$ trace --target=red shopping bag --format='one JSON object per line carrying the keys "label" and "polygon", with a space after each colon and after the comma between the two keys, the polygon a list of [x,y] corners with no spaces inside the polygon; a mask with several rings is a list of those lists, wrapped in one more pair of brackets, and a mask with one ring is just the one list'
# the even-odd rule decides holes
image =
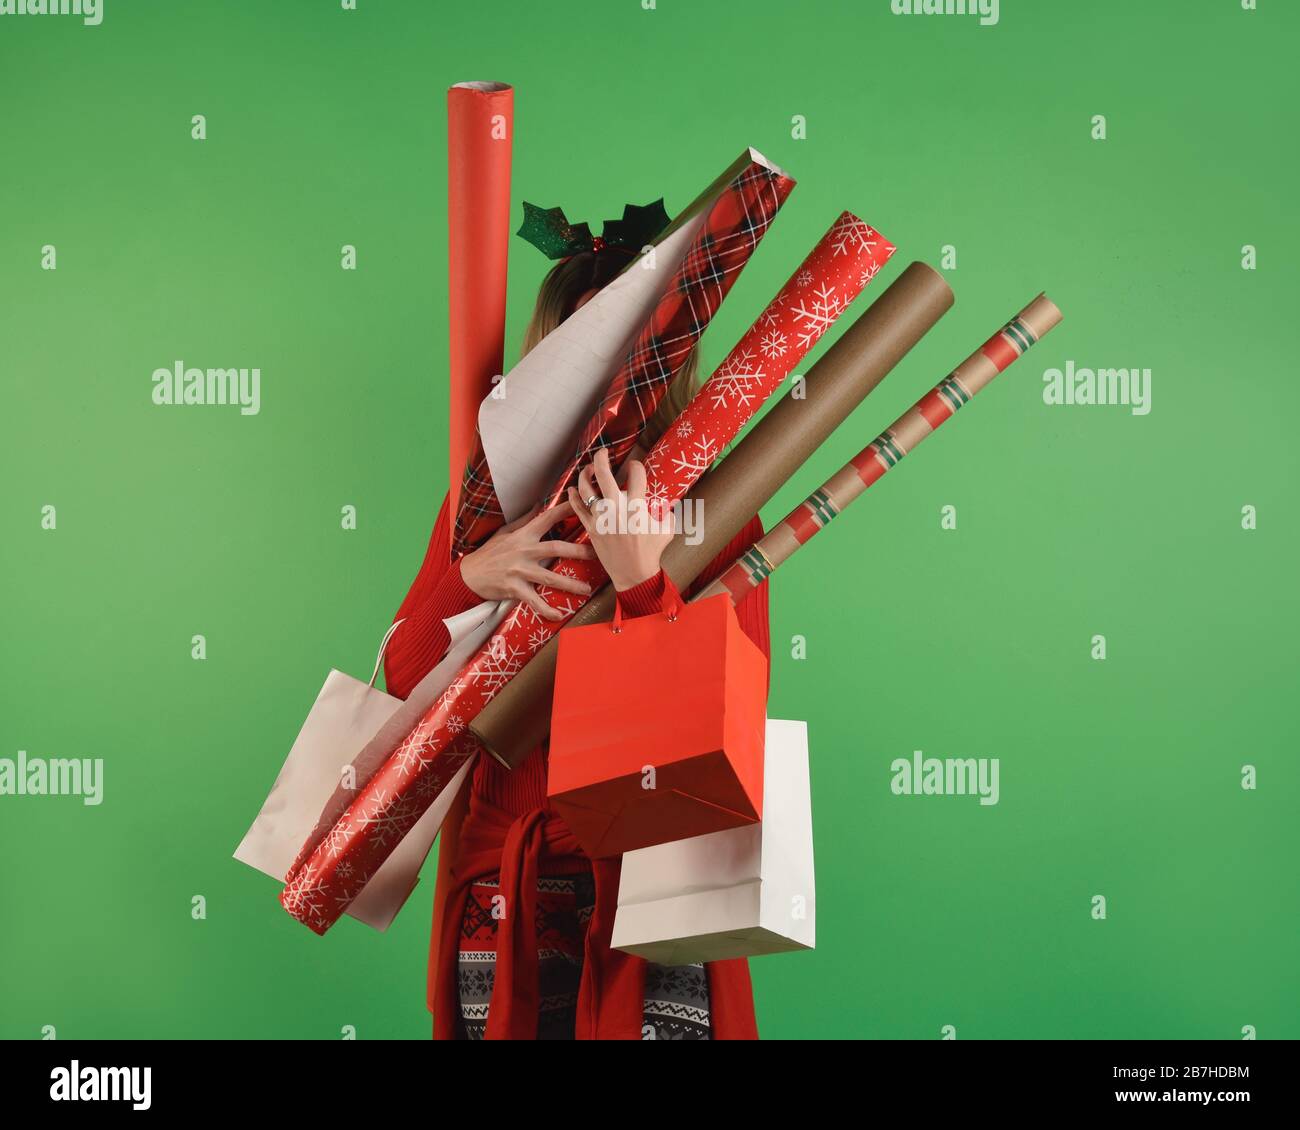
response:
{"label": "red shopping bag", "polygon": [[667,577],[661,613],[624,621],[616,607],[613,623],[566,629],[560,633],[549,754],[548,798],[590,857],[597,858],[754,823],[761,818],[767,670],[764,655],[742,630],[726,593],[686,606]]}

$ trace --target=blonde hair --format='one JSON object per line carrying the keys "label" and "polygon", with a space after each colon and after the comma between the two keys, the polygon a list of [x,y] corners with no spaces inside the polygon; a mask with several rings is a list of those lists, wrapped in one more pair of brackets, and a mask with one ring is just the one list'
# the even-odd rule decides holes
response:
{"label": "blonde hair", "polygon": [[[573,313],[583,295],[603,288],[625,268],[630,259],[613,248],[599,252],[581,252],[558,262],[545,277],[539,289],[533,313],[524,333],[521,354],[526,354]],[[670,382],[661,399],[642,431],[640,445],[648,451],[692,399],[698,387],[698,351],[693,347],[682,367]]]}

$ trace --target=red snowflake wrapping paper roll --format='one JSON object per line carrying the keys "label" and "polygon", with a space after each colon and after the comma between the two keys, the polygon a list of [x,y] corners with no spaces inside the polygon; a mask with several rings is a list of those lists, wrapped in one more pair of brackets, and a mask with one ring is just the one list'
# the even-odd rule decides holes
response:
{"label": "red snowflake wrapping paper roll", "polygon": [[848,211],[842,214],[646,458],[647,496],[657,511],[681,498],[718,457],[762,403],[790,373],[893,254],[896,249],[873,228]]}
{"label": "red snowflake wrapping paper roll", "polygon": [[[491,640],[477,653],[371,779],[302,866],[290,875],[279,899],[287,912],[320,935],[328,929],[479,745],[466,726],[482,708],[565,623],[542,620],[527,604],[516,604]],[[887,261],[896,249],[861,219],[843,212],[647,457],[647,495],[660,510],[683,496]],[[552,568],[589,583],[595,592],[607,579],[598,560],[564,559]],[[581,596],[538,586],[543,599],[569,617],[586,601]]]}

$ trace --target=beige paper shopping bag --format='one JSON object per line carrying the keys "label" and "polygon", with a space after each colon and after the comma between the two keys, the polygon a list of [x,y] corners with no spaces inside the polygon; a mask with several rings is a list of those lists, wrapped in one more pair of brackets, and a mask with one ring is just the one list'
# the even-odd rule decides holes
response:
{"label": "beige paper shopping bag", "polygon": [[759,823],[624,853],[612,947],[663,965],[680,965],[812,948],[815,941],[815,903],[812,830],[806,722],[767,719],[765,734],[763,816]]}
{"label": "beige paper shopping bag", "polygon": [[[393,625],[383,639],[369,683],[331,669],[260,812],[235,852],[233,857],[282,882],[302,850],[313,850],[388,755],[387,738],[405,733],[431,703],[498,622],[500,609],[495,602],[487,602],[447,621],[453,640],[447,656],[403,701],[374,688],[386,645],[401,621]],[[378,930],[386,930],[417,883],[418,873],[457,794],[474,762],[471,758],[347,908],[346,913]],[[350,766],[351,772],[345,781],[344,769]]]}

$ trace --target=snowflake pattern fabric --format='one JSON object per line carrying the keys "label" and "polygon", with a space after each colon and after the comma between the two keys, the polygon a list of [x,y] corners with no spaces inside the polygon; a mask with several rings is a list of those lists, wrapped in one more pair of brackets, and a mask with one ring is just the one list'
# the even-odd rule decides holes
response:
{"label": "snowflake pattern fabric", "polygon": [[[538,949],[539,1004],[537,1037],[540,1041],[574,1039],[586,933],[595,905],[595,884],[590,872],[575,875],[538,878],[535,927]],[[499,919],[493,908],[499,900],[500,881],[494,876],[471,884],[461,925],[457,975],[462,1040],[483,1040],[486,1030],[495,976]],[[647,964],[641,1038],[648,1040],[706,1040],[710,1038],[710,1003],[707,973],[703,965],[671,967]]]}
{"label": "snowflake pattern fabric", "polygon": [[[584,936],[595,902],[594,878],[590,873],[559,877],[538,877],[535,928],[538,950],[538,1040],[573,1039],[582,969]],[[462,1039],[484,1040],[495,977],[501,893],[499,879],[495,876],[474,882],[468,891],[461,926],[457,973]]]}

